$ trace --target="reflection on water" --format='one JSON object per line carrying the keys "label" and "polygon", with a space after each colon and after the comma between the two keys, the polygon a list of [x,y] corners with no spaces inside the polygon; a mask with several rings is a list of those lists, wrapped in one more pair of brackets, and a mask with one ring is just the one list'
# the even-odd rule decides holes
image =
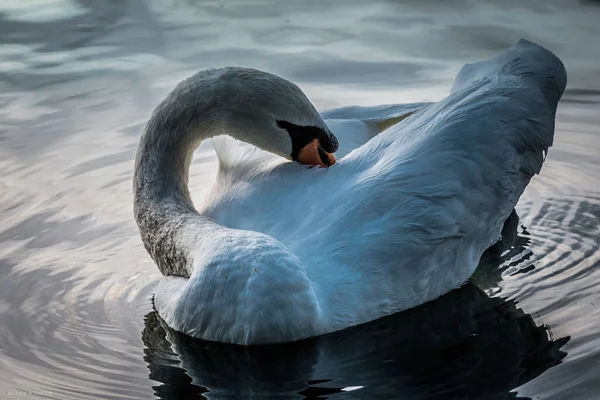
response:
{"label": "reflection on water", "polygon": [[[560,362],[566,355],[560,349],[570,338],[555,339],[547,326],[537,326],[532,317],[518,308],[514,300],[490,297],[472,282],[430,303],[377,321],[320,337],[285,345],[247,347],[196,340],[169,329],[154,311],[146,315],[142,338],[151,379],[162,383],[155,387],[155,394],[162,399],[201,398],[203,394],[212,399],[277,398],[324,398],[337,393],[350,393],[361,398],[460,399],[512,399],[511,390],[529,381]],[[476,277],[497,276],[502,253],[520,242],[515,241],[517,217],[515,213],[505,226],[503,241],[487,252],[478,269]]]}
{"label": "reflection on water", "polygon": [[[304,2],[155,0],[146,1],[4,0],[0,3],[0,294],[0,398],[14,398],[21,391],[37,392],[41,397],[61,399],[186,398],[201,394],[208,398],[280,397],[353,398],[494,398],[590,399],[600,396],[600,310],[600,254],[599,127],[600,9],[597,2],[570,0],[479,2],[467,0],[439,1]],[[265,69],[297,82],[320,109],[350,104],[364,105],[437,100],[447,94],[460,65],[488,57],[517,41],[522,36],[552,49],[564,60],[570,82],[559,108],[555,142],[541,176],[535,178],[517,206],[521,222],[514,215],[506,225],[503,242],[487,253],[470,284],[430,304],[362,327],[282,348],[266,363],[270,353],[189,341],[163,327],[152,312],[151,299],[159,274],[142,247],[132,216],[131,179],[136,142],[151,110],[177,81],[201,68],[236,65]],[[214,177],[217,161],[208,145],[197,152],[191,175],[191,189],[197,200]]]}
{"label": "reflection on water", "polygon": [[151,379],[162,382],[155,390],[158,397],[166,399],[178,399],[208,391],[209,398],[230,399],[257,398],[322,398],[335,393],[353,392],[365,398],[417,398],[422,399],[509,398],[510,391],[558,364],[565,354],[559,350],[569,339],[563,338],[554,341],[545,327],[537,327],[532,318],[515,307],[515,302],[490,297],[472,285],[468,285],[422,308],[382,319],[376,323],[353,328],[343,332],[291,345],[249,348],[197,341],[171,330],[159,321],[155,311],[147,315],[142,336]]}

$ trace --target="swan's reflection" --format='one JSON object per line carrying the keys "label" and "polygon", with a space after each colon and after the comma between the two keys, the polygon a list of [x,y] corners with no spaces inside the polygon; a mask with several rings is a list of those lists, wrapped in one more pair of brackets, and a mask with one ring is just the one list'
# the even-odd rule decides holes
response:
{"label": "swan's reflection", "polygon": [[[515,398],[509,392],[557,364],[566,355],[559,350],[569,338],[553,340],[545,327],[537,327],[531,316],[518,309],[514,301],[489,297],[472,282],[434,301],[410,310],[340,332],[287,345],[247,347],[201,341],[176,333],[163,324],[154,312],[147,315],[142,336],[151,379],[162,383],[154,389],[158,397],[165,399],[208,398],[215,399],[321,398],[416,399],[502,399]],[[502,260],[501,253],[520,240],[516,233],[518,219],[514,213],[505,225],[503,242],[488,251],[476,274],[488,285],[494,277],[500,279],[499,264]]]}

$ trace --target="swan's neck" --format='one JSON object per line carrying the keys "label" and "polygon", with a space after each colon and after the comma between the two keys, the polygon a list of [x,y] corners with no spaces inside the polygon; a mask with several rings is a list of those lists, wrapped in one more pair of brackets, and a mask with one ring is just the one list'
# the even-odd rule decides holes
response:
{"label": "swan's neck", "polygon": [[146,249],[164,275],[175,275],[188,276],[191,269],[191,256],[196,237],[215,224],[199,215],[194,208],[188,189],[188,174],[194,151],[203,140],[222,133],[221,124],[215,117],[210,102],[194,101],[185,101],[185,92],[172,94],[157,108],[149,121],[143,134],[137,151],[134,179],[134,214]]}

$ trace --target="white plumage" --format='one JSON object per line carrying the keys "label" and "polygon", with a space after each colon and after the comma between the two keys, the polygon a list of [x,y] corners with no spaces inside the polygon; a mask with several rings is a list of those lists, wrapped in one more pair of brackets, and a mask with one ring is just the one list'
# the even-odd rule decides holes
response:
{"label": "white plumage", "polygon": [[[463,67],[448,97],[436,103],[361,108],[349,107],[321,114],[339,139],[341,158],[331,168],[309,168],[266,153],[289,154],[283,135],[266,120],[274,117],[302,125],[326,126],[321,117],[294,85],[266,73],[237,69],[204,73],[180,85],[156,111],[139,146],[135,180],[136,216],[146,247],[165,276],[158,286],[154,302],[159,315],[175,330],[203,339],[244,344],[284,342],[319,335],[359,324],[427,302],[461,285],[473,273],[483,252],[498,240],[503,225],[532,176],[540,171],[546,150],[552,144],[556,107],[566,85],[565,67],[552,53],[523,39],[495,58]],[[193,148],[202,140],[225,133],[267,150],[235,150],[235,144],[216,137],[216,146],[222,165],[211,197],[197,214],[187,194],[187,169]],[[214,92],[231,93],[233,105],[252,92],[252,107],[224,112],[230,105]],[[378,135],[380,123],[417,111]],[[233,71],[237,71],[234,85],[220,83]],[[209,95],[198,95],[197,91],[214,91]]]}

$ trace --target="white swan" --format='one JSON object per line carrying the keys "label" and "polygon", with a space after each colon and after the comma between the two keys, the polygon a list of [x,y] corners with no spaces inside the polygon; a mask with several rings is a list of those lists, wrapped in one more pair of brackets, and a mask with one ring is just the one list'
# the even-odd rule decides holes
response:
{"label": "white swan", "polygon": [[[238,68],[204,71],[182,82],[155,110],[141,139],[136,160],[134,183],[135,215],[145,247],[164,276],[158,285],[154,304],[161,318],[173,329],[202,339],[242,344],[270,343],[292,341],[347,328],[430,301],[464,283],[474,271],[483,252],[497,241],[504,223],[532,176],[540,171],[546,151],[553,141],[555,109],[567,83],[564,65],[552,53],[524,39],[495,58],[463,67],[448,97],[428,106],[369,140],[372,123],[411,112],[420,106],[403,108],[347,109],[328,113],[333,126],[354,128],[356,142],[368,141],[327,169],[259,157],[237,159],[224,156],[221,148],[222,167],[213,194],[200,212],[194,209],[187,188],[188,170],[194,150],[202,140],[225,134],[291,160],[305,154],[305,161],[327,165],[338,144],[323,119],[299,89],[290,82],[264,72]],[[344,144],[345,131],[337,132]]]}

